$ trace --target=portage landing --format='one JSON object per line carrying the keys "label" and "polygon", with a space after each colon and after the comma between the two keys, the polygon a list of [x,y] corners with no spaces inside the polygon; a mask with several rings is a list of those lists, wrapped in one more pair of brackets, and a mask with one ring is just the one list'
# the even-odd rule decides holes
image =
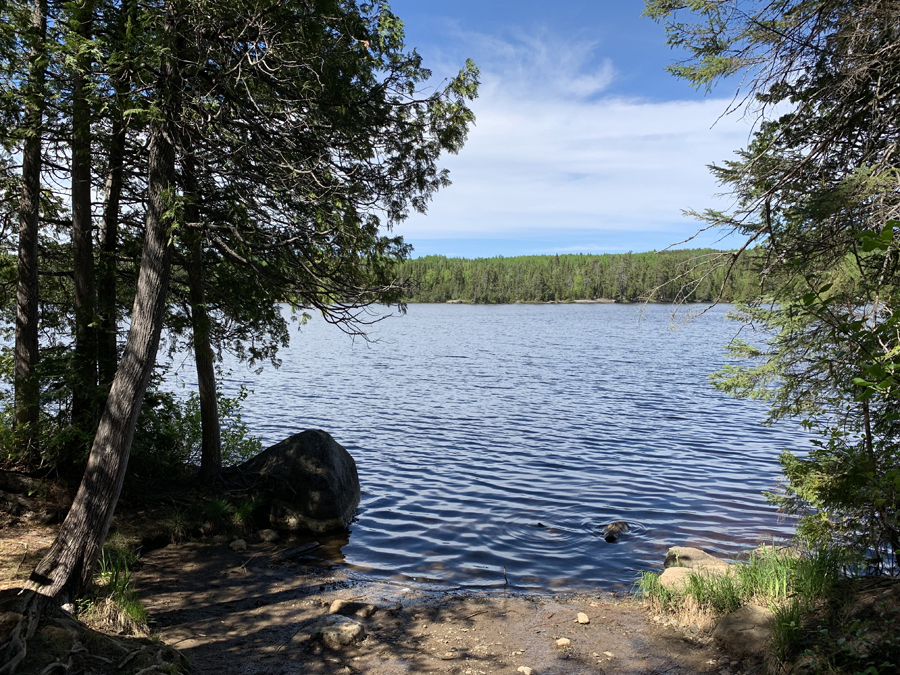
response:
{"label": "portage landing", "polygon": [[[618,673],[648,675],[676,675],[702,673],[733,675],[757,672],[754,664],[735,662],[695,627],[676,626],[652,615],[628,596],[605,593],[557,596],[454,591],[430,592],[398,583],[352,579],[345,570],[307,565],[300,559],[286,560],[272,544],[251,544],[245,552],[235,552],[226,544],[192,542],[164,547],[145,555],[134,580],[151,618],[152,633],[189,658],[197,675],[356,674],[375,675],[449,673],[462,675]],[[336,600],[349,601],[341,611],[363,626],[365,637],[336,650],[315,636],[323,618],[329,616]],[[578,613],[586,614],[589,624],[578,623]]]}

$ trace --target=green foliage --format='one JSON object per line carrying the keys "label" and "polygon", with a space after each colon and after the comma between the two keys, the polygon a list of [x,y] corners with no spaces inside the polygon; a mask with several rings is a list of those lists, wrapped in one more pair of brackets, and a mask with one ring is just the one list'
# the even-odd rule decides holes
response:
{"label": "green foliage", "polygon": [[[262,452],[262,443],[259,437],[252,435],[249,428],[243,421],[241,411],[243,403],[252,392],[242,384],[236,396],[227,398],[220,389],[221,375],[217,379],[217,393],[222,449],[222,466],[230,466],[241,463]],[[183,418],[181,432],[187,451],[187,456],[193,463],[199,463],[202,435],[199,395],[193,391],[183,404]]]}
{"label": "green foliage", "polygon": [[204,516],[207,522],[213,526],[217,526],[221,527],[222,525],[230,522],[232,514],[235,512],[235,508],[228,498],[220,497],[208,501],[204,506]]}
{"label": "green foliage", "polygon": [[770,288],[749,302],[738,318],[773,335],[766,349],[735,341],[734,355],[749,358],[751,365],[729,367],[715,377],[716,385],[737,396],[759,398],[770,403],[770,420],[794,417],[819,436],[808,454],[781,458],[788,484],[771,498],[788,511],[802,515],[799,535],[811,545],[842,547],[869,558],[870,572],[900,574],[900,455],[897,450],[900,409],[896,377],[900,363],[900,243],[897,239],[900,194],[896,189],[900,144],[892,95],[900,84],[900,7],[890,0],[790,0],[758,3],[742,2],[648,0],[646,14],[665,24],[670,44],[683,48],[689,56],[672,71],[696,86],[708,86],[740,71],[758,126],[738,158],[712,167],[713,173],[735,198],[732,212],[693,212],[708,225],[746,234],[745,250],[756,245]]}
{"label": "green foliage", "polygon": [[444,302],[452,300],[481,303],[537,302],[563,302],[586,299],[651,300],[670,302],[732,302],[750,298],[758,292],[760,281],[754,259],[747,258],[734,268],[732,252],[696,249],[659,252],[594,255],[560,255],[501,257],[472,260],[431,256],[405,261],[400,268],[400,284],[410,289],[404,299],[411,302]]}

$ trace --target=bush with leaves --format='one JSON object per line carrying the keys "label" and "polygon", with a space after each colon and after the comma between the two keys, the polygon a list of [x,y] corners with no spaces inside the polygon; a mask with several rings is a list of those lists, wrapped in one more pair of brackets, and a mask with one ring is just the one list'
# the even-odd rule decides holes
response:
{"label": "bush with leaves", "polygon": [[897,234],[900,205],[896,182],[900,169],[900,125],[896,125],[896,102],[900,86],[900,4],[895,0],[701,0],[689,3],[672,0],[647,0],[646,14],[665,24],[670,44],[684,49],[689,56],[670,70],[697,87],[708,87],[738,74],[742,77],[736,105],[758,116],[749,145],[732,160],[713,166],[713,173],[736,199],[733,210],[693,212],[708,225],[746,236],[741,253],[757,247],[762,275],[773,289],[745,307],[741,319],[761,324],[775,336],[763,350],[737,341],[733,351],[756,362],[751,366],[728,368],[716,378],[719,386],[733,394],[767,399],[771,407],[770,418],[796,417],[820,436],[806,456],[781,456],[788,485],[775,499],[788,510],[804,514],[799,532],[819,543],[849,547],[867,556],[876,571],[897,573],[898,527],[898,392],[894,377],[900,358],[900,336],[897,329],[900,277]]}

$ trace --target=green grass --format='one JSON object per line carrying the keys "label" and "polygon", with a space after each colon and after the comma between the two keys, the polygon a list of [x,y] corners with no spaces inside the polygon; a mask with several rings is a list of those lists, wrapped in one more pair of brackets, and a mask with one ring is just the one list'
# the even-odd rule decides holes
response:
{"label": "green grass", "polygon": [[91,624],[96,624],[122,632],[140,635],[146,634],[148,615],[134,588],[131,577],[131,571],[139,562],[137,551],[133,548],[109,541],[102,549],[94,579],[94,592],[92,596],[79,602],[79,617]]}
{"label": "green grass", "polygon": [[733,564],[728,575],[712,575],[700,572],[690,574],[679,589],[663,588],[657,574],[645,572],[635,583],[636,592],[653,611],[674,615],[682,622],[700,621],[710,628],[717,618],[746,604],[765,606],[773,612],[771,654],[776,670],[786,663],[799,659],[818,673],[857,675],[884,675],[895,670],[900,660],[900,631],[900,608],[893,604],[879,609],[877,616],[861,618],[850,616],[856,590],[863,579],[853,578],[854,562],[840,551],[831,550],[795,551],[768,547],[752,552],[745,561]]}
{"label": "green grass", "polygon": [[751,553],[746,561],[733,564],[728,575],[720,575],[698,572],[690,574],[678,590],[664,588],[659,582],[659,575],[644,572],[636,584],[636,592],[660,611],[679,613],[686,603],[693,610],[716,616],[724,614],[750,603],[772,608],[782,604],[795,595],[818,597],[828,583],[827,579],[836,574],[836,569],[825,564],[834,562],[798,554],[792,550],[780,550],[768,546]]}

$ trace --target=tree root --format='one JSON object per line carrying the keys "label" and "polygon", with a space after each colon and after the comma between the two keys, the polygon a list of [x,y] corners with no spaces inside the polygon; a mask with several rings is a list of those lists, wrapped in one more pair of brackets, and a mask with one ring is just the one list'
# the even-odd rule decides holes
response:
{"label": "tree root", "polygon": [[12,675],[20,663],[27,655],[27,643],[34,635],[42,617],[53,606],[50,598],[31,591],[23,591],[25,597],[20,601],[19,606],[21,617],[11,633],[9,641],[0,647],[0,651],[4,656],[4,665],[0,669],[0,675]]}

